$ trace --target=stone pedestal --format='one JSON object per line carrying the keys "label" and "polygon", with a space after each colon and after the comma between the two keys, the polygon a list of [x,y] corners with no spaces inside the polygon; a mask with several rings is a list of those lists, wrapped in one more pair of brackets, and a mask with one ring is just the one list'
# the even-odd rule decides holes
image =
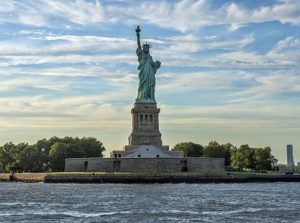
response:
{"label": "stone pedestal", "polygon": [[170,151],[168,146],[162,144],[161,135],[159,128],[159,115],[160,109],[158,108],[156,103],[136,103],[131,110],[132,120],[132,131],[128,139],[128,145],[124,146],[123,150],[115,150],[111,152],[111,157],[114,158],[182,158],[184,154],[182,151]]}
{"label": "stone pedestal", "polygon": [[159,115],[160,109],[158,108],[156,103],[148,103],[150,104],[142,103],[136,103],[131,111],[132,117],[132,132],[128,139],[128,146],[125,146],[125,150],[130,150],[142,145],[153,145],[161,148],[168,149],[168,146],[162,146],[161,134],[159,130]]}

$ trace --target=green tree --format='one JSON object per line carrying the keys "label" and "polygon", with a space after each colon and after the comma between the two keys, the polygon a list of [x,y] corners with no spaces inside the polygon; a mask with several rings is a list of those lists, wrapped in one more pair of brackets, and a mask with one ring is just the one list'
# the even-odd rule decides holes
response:
{"label": "green tree", "polygon": [[66,137],[61,139],[55,137],[55,140],[51,139],[54,143],[51,147],[49,153],[49,158],[50,162],[49,165],[49,169],[53,171],[64,171],[65,158],[74,158],[97,157],[103,157],[102,153],[105,149],[100,141],[93,137],[85,137],[81,139],[79,138]]}
{"label": "green tree", "polygon": [[257,170],[264,171],[268,171],[272,170],[273,166],[275,166],[277,163],[277,159],[275,159],[273,155],[271,153],[271,149],[270,147],[266,147],[264,148],[259,148],[255,149],[255,154],[256,164],[255,169]]}
{"label": "green tree", "polygon": [[11,152],[13,159],[11,163],[10,164],[10,171],[17,172],[21,172],[23,171],[21,163],[20,164],[21,159],[21,155],[22,151],[29,145],[26,143],[20,143],[18,144],[13,146]]}
{"label": "green tree", "polygon": [[225,160],[225,164],[226,166],[230,165],[230,163],[231,151],[234,146],[233,145],[229,143],[225,144],[219,144],[219,143],[215,141],[211,141],[204,149],[203,154],[205,157],[218,158],[224,158]]}
{"label": "green tree", "polygon": [[256,165],[255,152],[255,150],[247,145],[241,145],[238,149],[234,149],[232,152],[231,161],[232,159],[232,165],[235,166],[242,168],[247,168],[254,169]]}
{"label": "green tree", "polygon": [[10,168],[12,164],[14,161],[14,157],[15,143],[14,145],[11,141],[10,143],[7,143],[0,147],[0,160],[2,168],[4,172],[8,172],[11,171]]}
{"label": "green tree", "polygon": [[62,171],[64,170],[65,160],[67,158],[68,150],[70,149],[70,145],[60,142],[55,142],[51,147],[51,148],[49,152],[50,162],[50,167],[52,171]]}
{"label": "green tree", "polygon": [[225,143],[227,144],[223,144],[223,145],[225,152],[225,165],[227,166],[231,165],[232,162],[231,157],[232,151],[236,149],[236,146],[235,146],[230,143]]}
{"label": "green tree", "polygon": [[92,137],[77,138],[69,137],[60,138],[56,137],[52,137],[49,139],[44,139],[37,141],[37,143],[33,145],[29,145],[26,143],[21,143],[16,145],[12,143],[7,143],[0,147],[0,164],[4,172],[14,171],[19,172],[27,171],[25,172],[31,172],[58,171],[62,171],[64,168],[64,158],[103,157],[102,153],[105,149],[101,142],[96,139]]}
{"label": "green tree", "polygon": [[85,157],[103,157],[102,151],[103,153],[105,150],[102,143],[95,138],[93,137],[85,137],[81,139],[80,143],[81,147],[85,148]]}
{"label": "green tree", "polygon": [[42,172],[47,170],[47,168],[44,163],[45,157],[47,157],[46,154],[39,150],[36,145],[28,145],[21,151],[20,152],[20,162],[19,160],[20,171],[31,172]]}
{"label": "green tree", "polygon": [[203,146],[199,144],[197,144],[190,142],[183,142],[175,145],[173,150],[176,151],[183,151],[185,157],[199,157],[203,155]]}
{"label": "green tree", "polygon": [[24,171],[23,168],[21,160],[22,160],[22,153],[28,146],[28,144],[26,143],[20,143],[16,145],[12,143],[8,143],[1,147],[0,150],[0,159],[1,165],[5,168],[3,168],[5,172],[12,172],[10,171],[17,172],[22,172]]}

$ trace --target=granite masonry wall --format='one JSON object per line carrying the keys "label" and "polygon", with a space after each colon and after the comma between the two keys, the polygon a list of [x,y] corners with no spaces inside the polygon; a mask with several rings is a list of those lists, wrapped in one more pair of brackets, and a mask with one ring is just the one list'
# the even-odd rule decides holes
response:
{"label": "granite masonry wall", "polygon": [[96,157],[92,158],[69,158],[65,160],[65,172],[136,172],[142,173],[169,172],[194,172],[217,171],[224,171],[224,159],[222,158],[189,157],[187,158],[118,158],[103,158]]}

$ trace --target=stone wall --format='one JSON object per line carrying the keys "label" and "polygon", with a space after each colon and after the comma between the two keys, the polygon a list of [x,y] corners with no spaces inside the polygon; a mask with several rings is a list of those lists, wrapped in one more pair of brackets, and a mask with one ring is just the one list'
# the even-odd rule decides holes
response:
{"label": "stone wall", "polygon": [[8,181],[13,180],[10,178],[12,178],[10,173],[0,173],[0,182],[4,181]]}
{"label": "stone wall", "polygon": [[65,171],[68,172],[137,172],[144,173],[167,172],[195,172],[218,171],[224,171],[224,159],[222,158],[188,157],[190,158],[119,158],[102,158],[97,157],[93,158],[70,158],[66,159],[65,164]]}
{"label": "stone wall", "polygon": [[3,181],[20,182],[31,182],[29,183],[36,182],[44,182],[44,179],[47,174],[48,176],[48,173],[1,173],[0,176],[0,182]]}
{"label": "stone wall", "polygon": [[93,159],[91,158],[70,158],[65,160],[65,172],[85,172],[87,171],[88,163],[88,159]]}
{"label": "stone wall", "polygon": [[13,176],[13,181],[24,182],[43,182],[45,177],[48,173],[14,173]]}

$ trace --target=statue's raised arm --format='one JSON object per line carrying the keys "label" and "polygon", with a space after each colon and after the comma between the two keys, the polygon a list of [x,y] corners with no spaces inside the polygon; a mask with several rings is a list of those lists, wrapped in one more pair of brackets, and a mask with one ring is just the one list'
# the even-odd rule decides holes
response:
{"label": "statue's raised arm", "polygon": [[141,49],[140,36],[140,34],[141,30],[139,24],[136,29],[135,28],[137,39],[137,46],[140,50]]}

